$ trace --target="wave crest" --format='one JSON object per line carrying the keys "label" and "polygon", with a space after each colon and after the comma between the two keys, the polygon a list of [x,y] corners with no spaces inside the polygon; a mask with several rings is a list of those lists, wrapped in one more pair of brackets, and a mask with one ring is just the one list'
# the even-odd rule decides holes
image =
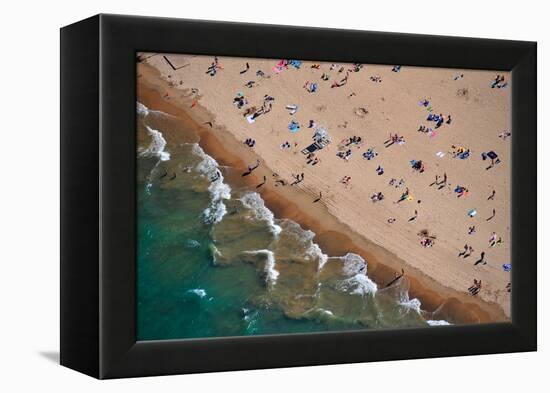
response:
{"label": "wave crest", "polygon": [[199,145],[195,143],[192,148],[194,154],[201,158],[201,161],[197,164],[195,168],[200,175],[210,181],[210,184],[208,190],[211,196],[211,201],[210,206],[203,211],[203,219],[206,223],[215,224],[220,223],[227,211],[227,209],[223,201],[231,199],[231,188],[228,184],[224,183],[224,178],[219,169],[219,165],[215,159],[205,153],[203,149]]}
{"label": "wave crest", "polygon": [[248,192],[241,197],[240,200],[245,207],[249,209],[254,213],[254,217],[258,220],[267,222],[268,225],[272,233],[276,236],[280,234],[282,230],[281,226],[277,225],[273,214],[265,205],[264,201],[258,193],[254,192]]}
{"label": "wave crest", "polygon": [[167,143],[160,131],[153,129],[149,126],[145,126],[148,132],[151,137],[151,143],[147,148],[140,152],[140,156],[145,157],[152,157],[156,156],[162,161],[168,161],[170,158],[170,153],[165,151],[166,143]]}

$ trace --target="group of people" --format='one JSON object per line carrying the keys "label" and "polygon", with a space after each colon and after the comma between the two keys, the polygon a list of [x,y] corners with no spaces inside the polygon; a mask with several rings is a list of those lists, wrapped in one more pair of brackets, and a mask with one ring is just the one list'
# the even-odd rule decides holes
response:
{"label": "group of people", "polygon": [[309,153],[306,157],[306,164],[310,164],[313,166],[317,165],[320,161],[321,160],[317,157],[316,157],[315,153]]}
{"label": "group of people", "polygon": [[[419,104],[429,112],[424,119],[429,125],[420,124],[418,131],[434,136],[437,130],[444,125],[451,125],[453,121],[452,115],[434,114],[432,104],[428,98],[420,100]],[[352,73],[360,71],[363,66],[359,64],[355,64],[350,68],[333,64],[329,71],[337,70],[341,76],[335,75],[331,88],[338,88],[346,85]],[[361,136],[353,135],[340,143],[336,156],[347,161],[353,156],[351,145],[361,146],[364,142]],[[245,116],[251,116],[251,121],[270,111],[274,98],[266,95],[260,109],[249,107],[245,112]],[[472,152],[469,148],[453,146],[449,152],[452,157],[464,160],[470,157]],[[292,60],[282,60],[273,68],[279,72],[290,67],[300,68],[301,62]],[[397,133],[390,133],[389,139],[384,142],[386,149],[394,144],[401,145],[405,144],[405,138]],[[304,150],[306,165],[316,165],[321,161],[312,148],[309,152]],[[430,185],[440,189],[448,185],[451,191],[446,172],[442,178],[436,174],[435,179]],[[482,153],[482,160],[491,160],[491,165],[488,169],[499,163],[500,160],[494,150]],[[436,237],[426,234],[420,235],[420,245],[427,248],[434,246]],[[410,160],[411,169],[419,173],[425,173],[426,166],[423,160]],[[363,158],[370,161],[376,158],[379,153],[371,146],[362,153]],[[234,104],[240,109],[249,104],[244,96],[240,91],[234,99]],[[302,87],[311,94],[319,91],[319,84],[309,80]],[[457,198],[466,197],[469,192],[468,188],[459,184],[454,189]],[[472,245],[466,244],[463,251],[459,253],[459,257],[466,258],[470,257],[474,251]],[[300,131],[301,126],[297,120],[292,119],[288,124],[288,128],[292,133]],[[474,285],[467,290],[473,295],[477,295],[481,289],[481,280],[474,280]],[[385,198],[383,193],[379,191],[372,194],[370,198],[373,203],[382,202]],[[504,76],[498,75],[491,86],[500,88],[506,85]],[[490,239],[490,248],[502,244],[502,238],[493,233]],[[396,203],[414,199],[407,187]],[[405,186],[405,181],[392,178],[389,182],[389,186],[401,187]],[[304,173],[291,175],[295,179],[290,185],[296,185],[304,181]],[[298,105],[290,104],[285,107],[292,117],[298,110]],[[213,77],[220,68],[216,60],[208,70]],[[340,183],[347,187],[350,183],[352,177],[346,175],[341,178]],[[481,252],[481,257],[476,261],[475,265],[487,263],[485,259],[485,252]],[[369,112],[365,109],[361,108],[355,112],[358,117],[363,117]],[[374,75],[368,78],[373,82],[378,83],[382,82],[382,77]],[[248,137],[244,142],[247,146],[254,147],[256,141]],[[378,176],[384,175],[384,168],[379,164],[375,170]],[[331,77],[328,72],[322,72],[321,81],[328,81]],[[313,120],[309,120],[307,128],[317,129],[317,123]],[[474,235],[476,231],[475,224],[468,227],[468,235]],[[510,132],[503,131],[498,137],[505,140],[510,136]],[[290,149],[291,145],[288,140],[280,145],[281,149]],[[275,182],[275,186],[287,184],[285,180],[278,178]],[[419,216],[418,211],[414,209],[414,214],[408,221],[414,221]],[[247,73],[251,67],[246,62],[246,67],[240,74]],[[253,81],[249,81],[245,86],[250,88],[257,84]],[[400,72],[402,66],[394,66],[392,72]],[[396,223],[396,218],[390,218],[386,221],[390,224]],[[310,68],[319,70],[321,65],[313,64]],[[253,171],[256,167],[249,167],[249,173]],[[455,80],[464,78],[462,73]],[[321,192],[315,201],[321,200]],[[348,128],[346,123],[340,128]],[[469,216],[475,216],[475,208],[473,213]],[[353,92],[348,97],[355,96]],[[494,198],[494,193],[489,199]]]}
{"label": "group of people", "polygon": [[491,85],[491,88],[503,88],[507,86],[507,82],[505,82],[505,78],[504,75],[497,75]]}
{"label": "group of people", "polygon": [[336,156],[345,160],[349,160],[352,155],[352,151],[351,149],[347,149],[347,150],[338,151],[336,154]]}
{"label": "group of people", "polygon": [[220,65],[217,57],[214,57],[214,60],[208,68],[206,72],[206,74],[207,74],[213,77],[214,76],[217,74],[218,70],[220,70],[222,69],[221,65]]}
{"label": "group of people", "polygon": [[397,133],[395,134],[390,133],[390,135],[389,139],[384,142],[386,148],[390,147],[391,146],[396,143],[399,145],[403,145],[405,144],[405,140],[403,136],[399,136]]}

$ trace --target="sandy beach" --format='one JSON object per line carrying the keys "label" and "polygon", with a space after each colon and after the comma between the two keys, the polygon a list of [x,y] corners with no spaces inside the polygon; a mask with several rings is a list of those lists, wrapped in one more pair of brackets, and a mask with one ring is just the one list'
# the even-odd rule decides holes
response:
{"label": "sandy beach", "polygon": [[[138,100],[150,108],[174,115],[195,133],[203,149],[220,163],[245,171],[260,159],[260,165],[248,176],[229,180],[255,186],[276,217],[292,219],[316,234],[316,241],[325,253],[337,256],[353,251],[369,262],[369,276],[381,286],[390,282],[403,269],[410,284],[410,295],[421,300],[423,309],[439,312],[441,318],[456,323],[470,323],[504,321],[510,319],[510,274],[502,266],[510,263],[510,137],[503,137],[511,128],[509,75],[496,72],[402,67],[396,72],[393,65],[352,65],[303,62],[298,66],[281,64],[279,60],[220,58],[212,76],[207,71],[214,61],[213,57],[179,55],[143,54],[138,67]],[[314,143],[312,137],[319,128],[327,131],[330,142],[309,156],[301,151]],[[165,136],[169,145],[189,140],[189,136],[167,132]],[[468,290],[476,279],[483,283],[474,297]],[[441,125],[436,128],[437,121],[426,121],[430,115],[443,115]],[[498,152],[498,159],[487,158],[483,161],[481,153]],[[504,75],[505,81],[491,88],[497,74]],[[261,113],[250,122],[244,114],[248,108],[250,115]],[[242,142],[249,138],[255,141],[251,147]],[[288,129],[293,120],[300,128]],[[239,109],[235,99],[240,97],[243,104]]]}

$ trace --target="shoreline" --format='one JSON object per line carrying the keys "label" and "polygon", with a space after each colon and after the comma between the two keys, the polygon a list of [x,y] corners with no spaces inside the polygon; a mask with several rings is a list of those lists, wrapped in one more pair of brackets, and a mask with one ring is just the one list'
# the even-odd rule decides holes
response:
{"label": "shoreline", "polygon": [[[368,264],[368,276],[379,285],[383,286],[392,281],[397,273],[403,268],[410,285],[409,293],[412,298],[417,298],[421,301],[423,310],[436,313],[437,318],[460,324],[510,321],[500,306],[444,286],[379,245],[365,238],[331,214],[322,203],[311,203],[317,194],[300,185],[296,187],[275,187],[271,181],[256,190],[263,198],[267,207],[273,212],[276,218],[289,218],[316,234],[315,241],[325,253],[331,256],[337,256],[352,252],[364,258]],[[177,117],[184,127],[197,136],[199,145],[221,165],[230,166],[242,172],[246,171],[247,164],[255,162],[258,158],[263,161],[253,150],[246,147],[230,133],[216,124],[215,117],[197,103],[191,108],[193,100],[185,91],[170,86],[152,66],[141,63],[138,67],[138,100],[151,109],[160,110]],[[245,177],[236,176],[228,178],[228,182],[255,187],[265,175],[267,179],[273,179],[273,171],[263,163],[252,175]],[[169,144],[178,142],[179,136],[162,132]],[[204,123],[212,122],[212,127]]]}

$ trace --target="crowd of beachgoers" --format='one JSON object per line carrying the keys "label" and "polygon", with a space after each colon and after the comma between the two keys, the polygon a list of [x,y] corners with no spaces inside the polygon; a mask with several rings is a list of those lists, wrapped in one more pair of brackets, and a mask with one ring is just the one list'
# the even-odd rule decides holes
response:
{"label": "crowd of beachgoers", "polygon": [[[439,132],[445,132],[444,128],[452,128],[453,119],[451,114],[444,115],[435,111],[433,103],[427,98],[421,98],[417,104],[425,110],[425,117],[417,132],[425,134],[430,138],[436,137]],[[355,154],[367,160],[374,160],[384,152],[379,152],[372,146],[366,145],[361,136],[355,136],[339,141],[336,156],[348,162]],[[312,131],[312,144],[302,149],[307,165],[315,165],[322,163],[318,155],[332,141],[327,130],[317,125],[316,119],[311,119],[305,127]],[[265,94],[262,103],[255,105],[249,103],[244,92],[238,92],[233,101],[236,108],[243,111],[242,115],[252,124],[258,117],[270,113],[276,98]],[[332,89],[345,86],[353,75],[363,69],[363,64],[341,65],[331,64],[329,71],[338,70],[339,79],[326,86]],[[434,187],[438,190],[451,187],[457,198],[467,198],[470,192],[466,185],[454,184],[444,172],[441,176],[436,173],[434,181],[426,187]],[[467,160],[473,154],[469,148],[452,145],[447,152],[438,152],[436,156],[441,157],[448,154],[459,160]],[[414,200],[409,188],[405,187],[406,180],[390,178],[387,185],[405,189],[401,196],[395,203]],[[437,236],[425,230],[418,233],[420,247],[432,247],[436,244]],[[274,72],[279,73],[290,67],[300,69],[302,62],[298,60],[281,60],[272,67]],[[481,153],[481,159],[491,161],[485,169],[489,170],[501,162],[497,153],[493,149]],[[390,132],[388,139],[383,142],[385,148],[404,145],[406,142],[403,136]],[[425,172],[426,164],[422,159],[411,159],[410,164],[412,171],[421,174]],[[490,84],[490,88],[507,88],[507,83],[503,75],[497,75]],[[482,289],[482,281],[474,277],[472,286],[466,290],[475,297]],[[476,250],[466,243],[462,251],[456,256],[464,259],[476,254]],[[302,87],[309,93],[315,93],[321,88],[320,84],[307,80]],[[496,247],[502,244],[502,238],[493,231],[486,247]],[[297,121],[292,118],[287,127],[290,133],[296,133],[304,127]],[[486,265],[485,250],[479,250],[474,265]],[[220,64],[216,57],[206,73],[214,77]],[[373,203],[385,200],[383,192],[379,190],[370,197]],[[469,237],[477,235],[476,226],[472,225],[465,232],[465,238],[467,243]],[[291,186],[304,182],[304,174],[293,175],[295,181],[287,183]],[[292,117],[299,109],[296,104],[284,104]],[[352,177],[345,174],[339,182],[345,187],[349,187]],[[505,140],[511,136],[511,131],[504,131],[494,136]],[[356,115],[363,116],[369,113],[367,108],[357,108]],[[253,138],[247,138],[243,143],[252,148],[256,142]],[[289,141],[284,140],[280,145],[281,150],[291,148]],[[384,175],[384,168],[378,164],[375,170],[378,176]],[[375,75],[368,78],[375,83],[382,83],[382,78]],[[465,213],[472,218],[477,215],[477,209],[471,209]],[[327,72],[321,75],[321,81],[328,82],[331,78]],[[255,70],[255,76],[262,78],[267,74],[261,70]],[[257,81],[251,80],[244,85],[248,88],[253,88]],[[415,221],[419,213],[416,209],[408,222]],[[251,71],[248,61],[240,74]],[[394,225],[398,219],[388,216],[387,222]],[[506,272],[512,268],[508,262],[501,266]],[[396,73],[401,71],[402,66],[393,66],[392,71]],[[495,199],[495,190],[487,198],[488,202]],[[491,216],[487,217],[486,221],[493,219],[497,213],[494,208]],[[288,185],[284,180],[277,179],[277,185]],[[454,80],[464,79],[464,74],[455,75]],[[320,69],[320,64],[312,64],[311,69]],[[507,283],[505,290],[511,292],[511,283]],[[320,201],[322,197],[321,191],[314,202]],[[255,167],[251,167],[245,175],[251,173]],[[421,204],[422,200],[417,200],[417,204]]]}
{"label": "crowd of beachgoers", "polygon": [[[415,128],[406,133],[399,129],[388,129],[383,140],[374,140],[366,130],[356,129],[345,120],[329,130],[322,113],[307,112],[307,118],[297,116],[302,110],[299,100],[292,102],[287,96],[281,99],[275,92],[260,95],[251,93],[267,80],[285,72],[309,70],[304,76],[302,88],[304,93],[313,100],[321,91],[345,91],[355,78],[365,80],[374,86],[381,86],[390,78],[398,78],[407,68],[399,65],[389,66],[387,73],[370,73],[368,64],[345,64],[315,63],[284,59],[273,61],[267,69],[265,60],[257,68],[252,60],[244,60],[236,76],[247,80],[233,93],[231,106],[243,119],[242,125],[246,137],[241,141],[246,147],[255,150],[265,142],[255,127],[255,122],[274,115],[273,123],[277,124],[282,136],[276,144],[265,148],[286,151],[299,151],[305,165],[320,174],[329,154],[345,163],[359,160],[373,163],[364,166],[364,171],[372,171],[377,178],[385,180],[387,189],[379,188],[364,198],[375,206],[391,204],[413,206],[409,218],[405,219],[389,215],[383,219],[388,226],[388,236],[403,225],[412,225],[431,207],[417,197],[418,179],[425,179],[425,186],[430,192],[453,195],[446,204],[471,199],[473,189],[468,181],[469,176],[450,176],[444,166],[434,165],[434,157],[420,155],[408,157],[408,172],[415,182],[406,176],[394,174],[384,163],[385,156],[400,154],[413,138],[428,144],[440,135],[452,133],[460,116],[455,115],[451,106],[446,108],[430,96],[418,96],[415,107],[407,108],[417,114],[418,122]],[[456,258],[479,268],[497,264],[503,272],[511,271],[509,260],[490,260],[487,255],[490,249],[502,247],[507,237],[503,235],[510,228],[502,228],[500,232],[486,233],[480,229],[481,222],[489,222],[499,215],[509,215],[508,211],[500,211],[494,202],[499,198],[508,198],[496,192],[498,182],[502,182],[502,177],[495,176],[493,185],[487,184],[491,191],[483,196],[484,206],[471,206],[462,213],[471,221],[463,229],[461,242],[465,247],[456,250]],[[501,152],[503,145],[496,142],[507,142],[511,137],[510,129],[494,129],[493,134],[494,144],[483,147],[483,151],[466,146],[451,144],[435,153],[436,159],[456,160],[450,165],[458,165],[463,161],[474,161],[482,172],[493,173],[495,167],[508,165]],[[291,174],[292,178],[285,178],[274,171],[272,179],[264,177],[258,188],[271,181],[275,187],[304,187],[308,182],[308,175],[300,165]],[[418,229],[417,247],[436,249],[439,242],[447,240],[427,229]],[[490,92],[509,88],[508,76],[497,74],[486,79],[485,89]],[[217,78],[228,70],[223,63],[227,60],[214,57],[204,72],[207,78]],[[340,175],[338,187],[344,192],[365,179],[351,172]],[[479,277],[471,276],[471,285],[462,289],[473,296],[481,295],[487,283]],[[374,109],[364,104],[353,107],[352,116],[356,119],[369,119]],[[298,133],[312,136],[307,144],[301,145],[293,137]],[[316,189],[312,203],[323,203],[325,190]],[[457,83],[463,81],[469,76],[458,71],[449,80]],[[250,165],[243,176],[248,176],[262,164],[260,160]],[[465,89],[455,89],[450,92],[461,97],[472,93]],[[472,243],[480,244],[479,237],[488,237],[483,248],[473,248]],[[345,94],[351,100],[360,92],[351,90]],[[397,190],[401,196],[396,199],[389,195],[390,190]],[[345,138],[339,137],[340,130],[351,130]],[[500,291],[511,292],[509,281]],[[450,226],[454,217],[447,217]],[[289,117],[280,116],[281,110]],[[280,111],[273,115],[275,107]],[[487,209],[492,214],[485,215]]]}

